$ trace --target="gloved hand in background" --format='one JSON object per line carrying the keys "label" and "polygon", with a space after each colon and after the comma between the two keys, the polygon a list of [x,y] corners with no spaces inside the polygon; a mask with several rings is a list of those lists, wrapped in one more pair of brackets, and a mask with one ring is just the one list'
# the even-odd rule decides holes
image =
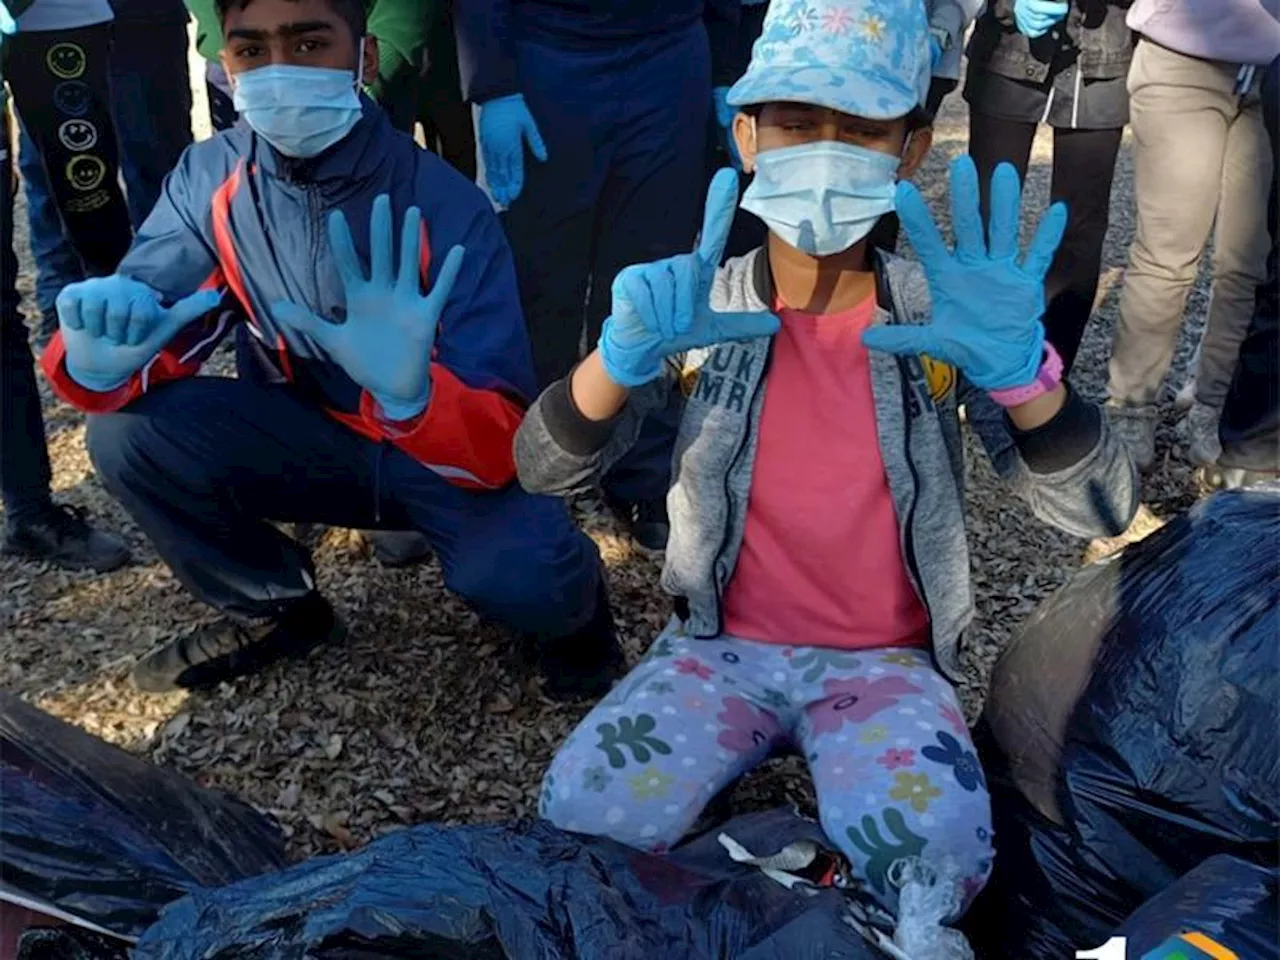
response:
{"label": "gloved hand in background", "polygon": [[65,360],[67,372],[76,383],[92,391],[109,392],[121,386],[146,365],[180,330],[218,305],[222,294],[216,290],[199,291],[166,308],[162,306],[160,294],[145,284],[118,274],[90,279],[67,285],[57,297],[56,307],[66,353]]}
{"label": "gloved hand in background", "polygon": [[0,43],[4,42],[2,37],[16,33],[17,29],[16,21],[4,3],[0,1]]}
{"label": "gloved hand in background", "polygon": [[877,325],[865,331],[862,338],[867,348],[902,355],[922,355],[956,366],[975,385],[990,392],[1025,386],[1034,381],[1044,359],[1044,281],[1068,222],[1066,206],[1057,202],[1046,212],[1024,258],[1018,259],[1021,193],[1017,171],[1008,163],[999,164],[991,178],[990,229],[984,234],[979,207],[978,177],[973,161],[965,154],[950,163],[950,192],[955,239],[955,253],[949,252],[920,192],[912,183],[899,182],[895,210],[925,272],[932,301],[932,322],[924,325]]}
{"label": "gloved hand in background", "polygon": [[478,128],[479,141],[485,170],[485,177],[494,200],[502,206],[508,206],[518,198],[523,188],[524,174],[525,143],[537,161],[546,162],[547,151],[537,126],[521,94],[515,94],[488,101],[480,106]]}
{"label": "gloved hand in background", "polygon": [[696,252],[646,264],[627,267],[614,278],[612,312],[604,325],[599,346],[601,361],[609,377],[622,387],[634,388],[659,377],[666,358],[701,346],[771,335],[779,329],[779,319],[770,312],[717,312],[710,307],[709,294],[724,251],[738,201],[738,177],[734,170],[727,168],[718,171],[709,188],[701,236]]}
{"label": "gloved hand in background", "polygon": [[333,323],[296,304],[285,301],[272,306],[274,320],[309,337],[355,381],[375,398],[386,420],[408,420],[425,410],[430,398],[430,362],[439,320],[461,268],[464,247],[454,246],[443,261],[431,291],[424,296],[421,291],[420,264],[422,221],[418,207],[408,208],[402,225],[398,269],[393,265],[394,234],[390,198],[384,194],[375,198],[370,217],[370,261],[368,277],[357,253],[345,216],[339,210],[331,213],[328,223],[330,245],[346,295],[346,321]]}
{"label": "gloved hand in background", "polygon": [[1029,38],[1038,38],[1046,33],[1069,13],[1070,3],[1057,0],[1015,0],[1015,22],[1019,31]]}
{"label": "gloved hand in background", "polygon": [[713,87],[713,107],[717,124],[720,128],[723,144],[735,169],[742,170],[741,160],[733,133],[733,123],[738,109],[728,104],[727,99],[730,87],[726,86]]}

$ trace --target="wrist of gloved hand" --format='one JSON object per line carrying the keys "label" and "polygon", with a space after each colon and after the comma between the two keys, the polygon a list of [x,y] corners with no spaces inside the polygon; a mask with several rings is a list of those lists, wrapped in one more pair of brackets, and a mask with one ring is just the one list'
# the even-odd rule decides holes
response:
{"label": "wrist of gloved hand", "polygon": [[421,414],[429,404],[431,393],[429,381],[419,399],[407,401],[401,398],[394,398],[370,391],[373,398],[377,404],[384,420],[395,422],[400,422],[410,420]]}
{"label": "wrist of gloved hand", "polygon": [[968,379],[977,387],[988,392],[1014,389],[1026,386],[1034,382],[1044,359],[1044,338],[1043,327],[1037,320],[1038,334],[1029,341],[1020,352],[1006,346],[997,348],[1003,355],[999,364],[983,363],[974,365],[976,369],[972,371],[962,369]]}
{"label": "wrist of gloved hand", "polygon": [[651,337],[635,338],[618,329],[618,321],[612,316],[605,321],[599,345],[599,350],[602,364],[609,377],[620,386],[630,389],[638,387],[657,379],[662,373],[663,358],[654,354]]}
{"label": "wrist of gloved hand", "polygon": [[107,376],[100,374],[92,374],[78,370],[69,357],[65,361],[65,366],[68,376],[77,384],[85,389],[98,393],[111,393],[128,383],[133,373],[121,377]]}

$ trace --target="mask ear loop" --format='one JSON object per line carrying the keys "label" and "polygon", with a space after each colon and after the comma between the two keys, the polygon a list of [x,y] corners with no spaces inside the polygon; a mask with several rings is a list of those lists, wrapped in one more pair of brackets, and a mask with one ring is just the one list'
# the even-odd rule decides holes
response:
{"label": "mask ear loop", "polygon": [[[758,138],[757,119],[755,115],[748,114],[751,124],[753,148],[752,154],[753,158],[759,153],[758,144]],[[754,158],[752,162],[753,168],[755,165]]]}
{"label": "mask ear loop", "polygon": [[365,51],[367,40],[367,34],[362,34],[358,46],[358,61],[355,88],[358,94],[364,86],[364,75]]}
{"label": "mask ear loop", "polygon": [[[907,133],[904,142],[900,155],[899,172],[901,169],[901,165],[906,162],[906,156],[912,143],[916,131],[912,130]],[[895,182],[902,180],[898,171],[895,171]]]}

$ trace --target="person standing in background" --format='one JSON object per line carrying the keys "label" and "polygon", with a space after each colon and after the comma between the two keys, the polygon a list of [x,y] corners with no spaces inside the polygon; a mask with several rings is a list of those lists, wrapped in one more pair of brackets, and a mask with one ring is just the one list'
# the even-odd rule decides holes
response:
{"label": "person standing in background", "polygon": [[1280,255],[1280,231],[1277,224],[1280,207],[1280,58],[1267,68],[1261,87],[1264,127],[1269,138],[1272,170],[1267,216],[1270,247],[1267,258],[1265,280],[1257,289],[1252,320],[1240,348],[1238,361],[1220,418],[1219,435],[1222,451],[1217,462],[1225,486],[1242,486],[1260,479],[1280,477],[1280,283],[1278,279],[1278,259]]}
{"label": "person standing in background", "polygon": [[[13,245],[13,208],[15,181],[10,140],[10,122],[4,70],[18,24],[14,16],[29,8],[15,3],[13,11],[0,2],[0,478],[0,502],[5,510],[0,552],[29,560],[48,561],[67,569],[92,569],[103,573],[128,563],[131,554],[120,539],[93,529],[80,509],[54,503],[51,494],[52,475],[35,372],[17,286],[18,263]],[[95,90],[88,84],[105,76],[105,69],[90,71],[86,58],[84,75],[79,79],[88,91]],[[99,117],[103,101],[91,97],[82,102],[87,108],[85,118]],[[79,155],[105,161],[97,154],[85,153]]]}
{"label": "person standing in background", "polygon": [[43,172],[65,230],[87,275],[110,274],[130,245],[132,233],[128,210],[119,182],[119,146],[113,128],[109,66],[113,12],[106,0],[18,0],[9,9],[15,20],[16,32],[3,43],[4,71],[16,109]]}
{"label": "person standing in background", "polygon": [[970,106],[969,152],[978,167],[983,215],[988,210],[990,175],[999,162],[1011,162],[1025,178],[1038,123],[1047,123],[1054,129],[1051,202],[1066,202],[1071,215],[1066,234],[1046,280],[1046,338],[1056,347],[1069,373],[1094,306],[1109,215],[1110,187],[1128,110],[1125,82],[1134,44],[1124,16],[1130,0],[992,0],[978,21],[968,48],[969,62],[964,95]]}
{"label": "person standing in background", "polygon": [[[181,0],[113,0],[114,17],[108,59],[111,110],[130,224],[138,228],[157,200],[164,178],[192,139],[186,28],[188,18]],[[36,298],[41,317],[36,343],[42,346],[57,328],[55,299],[63,287],[86,277],[78,251],[66,231],[40,155],[19,109],[21,129],[19,167],[26,194],[30,242],[37,269]],[[75,144],[74,124],[59,128],[60,145]],[[40,0],[26,22],[35,14],[48,23],[50,0]],[[93,136],[85,126],[82,137]]]}
{"label": "person standing in background", "polygon": [[1127,23],[1141,37],[1127,82],[1131,100],[1137,229],[1127,269],[1109,371],[1109,413],[1140,469],[1150,469],[1155,463],[1156,404],[1173,358],[1186,303],[1211,233],[1215,234],[1211,302],[1196,375],[1194,402],[1187,419],[1190,458],[1198,465],[1213,464],[1219,456],[1218,422],[1254,306],[1255,290],[1264,281],[1267,252],[1266,199],[1272,164],[1259,93],[1260,70],[1280,55],[1280,10],[1274,0],[1218,0],[1214,3],[1135,1]]}
{"label": "person standing in background", "polygon": [[[737,48],[738,0],[458,0],[454,12],[464,97],[479,108],[479,141],[486,182],[495,201],[504,207],[540,388],[564,377],[580,359],[583,340],[593,348],[609,310],[611,284],[622,267],[685,252],[694,240],[704,178],[712,88],[731,85],[742,63]],[[634,451],[602,482],[606,501],[642,547],[662,549],[668,532],[666,508],[679,397],[673,394],[671,406],[651,416]]]}
{"label": "person standing in background", "polygon": [[944,98],[956,88],[960,75],[964,35],[985,5],[985,0],[924,0],[929,22],[931,62],[931,81],[925,109],[935,116]]}

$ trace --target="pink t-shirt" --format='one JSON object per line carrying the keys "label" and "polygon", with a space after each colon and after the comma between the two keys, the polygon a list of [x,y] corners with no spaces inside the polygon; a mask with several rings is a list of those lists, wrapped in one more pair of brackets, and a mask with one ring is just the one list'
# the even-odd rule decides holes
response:
{"label": "pink t-shirt", "polygon": [[817,315],[782,308],[767,379],[742,549],[724,599],[727,634],[770,643],[853,649],[926,644],[928,635],[928,616],[912,585],[901,550],[899,526],[879,446],[868,353],[860,338],[876,312],[874,297],[854,308],[837,314]]}

